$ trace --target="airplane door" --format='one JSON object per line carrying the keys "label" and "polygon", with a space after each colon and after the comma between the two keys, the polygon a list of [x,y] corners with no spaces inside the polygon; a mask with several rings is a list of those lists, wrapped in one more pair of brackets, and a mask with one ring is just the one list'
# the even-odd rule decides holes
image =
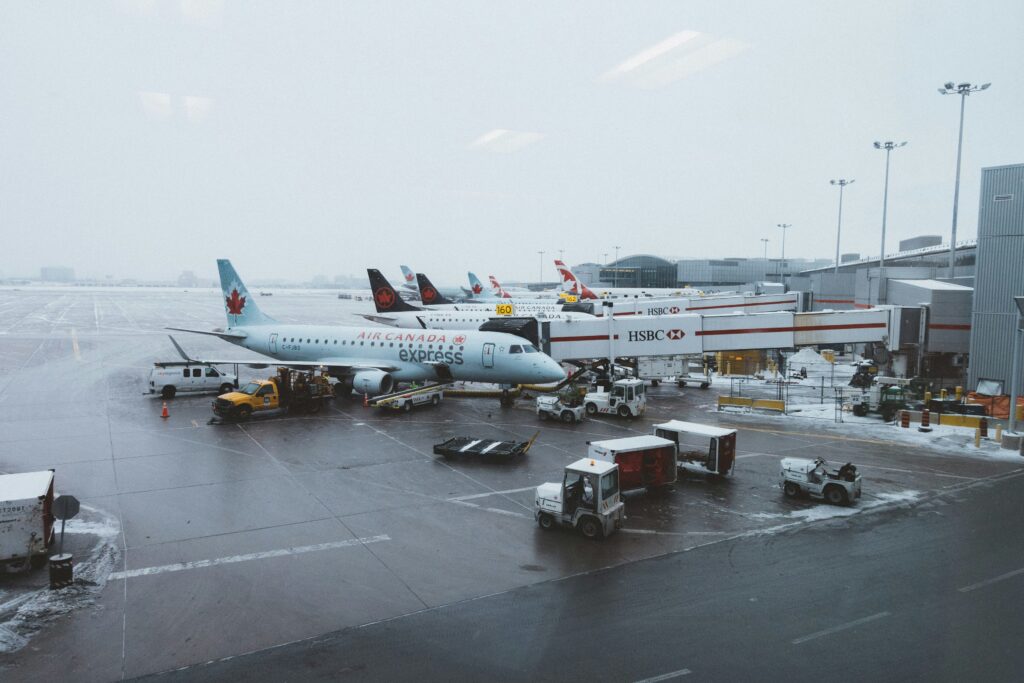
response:
{"label": "airplane door", "polygon": [[278,333],[273,333],[270,335],[269,346],[270,353],[275,354],[277,353],[277,345]]}
{"label": "airplane door", "polygon": [[494,364],[494,350],[495,344],[491,343],[483,343],[482,360],[483,367],[488,368],[493,368]]}

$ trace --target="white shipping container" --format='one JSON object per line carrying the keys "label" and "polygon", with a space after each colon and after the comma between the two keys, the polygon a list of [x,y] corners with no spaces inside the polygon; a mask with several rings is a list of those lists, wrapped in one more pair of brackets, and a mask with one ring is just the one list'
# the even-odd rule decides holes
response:
{"label": "white shipping container", "polygon": [[17,563],[28,561],[34,557],[45,557],[54,532],[52,505],[54,497],[54,470],[47,471],[0,475],[0,562]]}
{"label": "white shipping container", "polygon": [[663,357],[642,357],[637,359],[637,376],[642,379],[662,379],[672,377],[681,377],[687,374],[688,366],[688,361],[681,356],[667,356]]}

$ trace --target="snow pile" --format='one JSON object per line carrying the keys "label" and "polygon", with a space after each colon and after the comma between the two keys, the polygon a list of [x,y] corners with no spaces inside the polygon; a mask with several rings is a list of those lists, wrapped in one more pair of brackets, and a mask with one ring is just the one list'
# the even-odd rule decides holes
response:
{"label": "snow pile", "polygon": [[82,505],[80,516],[68,522],[65,533],[70,536],[80,534],[94,537],[95,541],[85,558],[74,557],[74,583],[65,589],[55,590],[44,587],[14,595],[8,592],[0,592],[0,653],[14,652],[27,644],[30,637],[51,621],[74,610],[93,603],[106,584],[107,578],[119,560],[120,555],[117,544],[121,529],[117,519],[89,506]]}
{"label": "snow pile", "polygon": [[787,358],[786,363],[787,376],[792,377],[802,369],[806,369],[807,379],[800,380],[802,384],[820,385],[821,377],[825,379],[826,386],[831,385],[833,378],[836,386],[846,385],[857,369],[853,363],[858,359],[854,358],[836,356],[835,363],[831,363],[810,347],[804,347]]}

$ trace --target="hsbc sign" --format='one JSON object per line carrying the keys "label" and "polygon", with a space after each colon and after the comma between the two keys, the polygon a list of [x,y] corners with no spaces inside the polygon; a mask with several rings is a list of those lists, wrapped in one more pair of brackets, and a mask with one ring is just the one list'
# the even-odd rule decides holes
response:
{"label": "hsbc sign", "polygon": [[673,329],[669,330],[633,330],[628,332],[627,342],[644,342],[668,340],[680,340],[684,338],[686,333],[680,329]]}

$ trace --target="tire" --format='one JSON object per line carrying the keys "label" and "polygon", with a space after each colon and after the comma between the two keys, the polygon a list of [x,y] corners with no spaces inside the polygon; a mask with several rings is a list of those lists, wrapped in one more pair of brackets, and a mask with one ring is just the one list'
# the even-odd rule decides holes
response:
{"label": "tire", "polygon": [[253,412],[251,407],[247,405],[242,405],[237,410],[237,419],[243,422],[248,421],[251,417]]}
{"label": "tire", "polygon": [[46,565],[48,561],[48,557],[47,553],[42,553],[40,554],[34,555],[30,558],[29,563],[31,568],[36,570],[40,569]]}
{"label": "tire", "polygon": [[603,529],[599,521],[594,517],[590,515],[586,515],[579,520],[578,525],[581,534],[588,539],[599,539],[603,538]]}
{"label": "tire", "polygon": [[435,407],[439,405],[441,401],[441,399],[439,395],[436,394],[431,397],[431,404]]}
{"label": "tire", "polygon": [[896,412],[896,409],[886,408],[881,411],[882,418],[884,422],[890,422],[894,420]]}
{"label": "tire", "polygon": [[863,417],[867,415],[867,411],[866,407],[862,404],[854,404],[852,410],[853,414],[859,417]]}
{"label": "tire", "polygon": [[176,394],[176,387],[172,385],[167,385],[162,388],[161,393],[162,398],[167,399],[172,399]]}
{"label": "tire", "polygon": [[585,411],[587,414],[592,416],[597,414],[598,410],[596,404],[592,403],[586,403]]}
{"label": "tire", "polygon": [[632,417],[632,414],[628,406],[624,405],[620,405],[617,410],[617,414],[621,417],[626,418]]}
{"label": "tire", "polygon": [[306,414],[316,414],[320,412],[322,405],[321,400],[314,400],[309,403],[306,409]]}
{"label": "tire", "polygon": [[227,383],[223,383],[219,388],[219,394],[225,394],[230,393],[234,391],[234,385]]}
{"label": "tire", "polygon": [[568,410],[563,410],[560,416],[563,423],[574,423],[574,414]]}
{"label": "tire", "polygon": [[834,505],[847,505],[849,502],[846,491],[841,486],[831,485],[826,487],[823,493],[827,503]]}
{"label": "tire", "polygon": [[542,411],[538,413],[538,416],[541,421],[546,421],[548,420],[548,416],[546,412]]}
{"label": "tire", "polygon": [[785,482],[784,487],[784,493],[786,497],[791,498],[796,498],[800,495],[801,491],[800,487],[796,483],[792,482]]}
{"label": "tire", "polygon": [[708,389],[710,385],[709,383],[705,382],[704,382],[700,384],[700,389]]}
{"label": "tire", "polygon": [[546,530],[551,530],[555,527],[555,522],[554,518],[550,515],[546,513],[541,513],[538,517],[538,525],[541,529]]}
{"label": "tire", "polygon": [[402,410],[407,413],[411,412],[412,408],[412,401],[410,400],[406,400],[403,404]]}
{"label": "tire", "polygon": [[651,385],[652,387],[656,387],[659,386],[659,380],[655,379],[652,379],[651,381]]}

